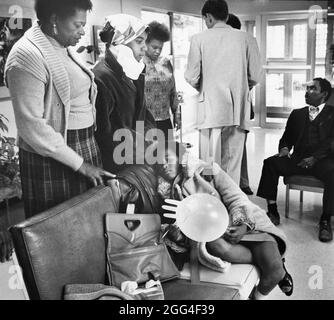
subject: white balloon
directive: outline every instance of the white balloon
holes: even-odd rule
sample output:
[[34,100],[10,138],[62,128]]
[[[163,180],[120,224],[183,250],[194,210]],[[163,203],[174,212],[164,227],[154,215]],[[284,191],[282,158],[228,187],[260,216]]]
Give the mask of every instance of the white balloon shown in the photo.
[[200,242],[209,242],[217,239],[224,234],[229,224],[229,216],[226,208],[221,200],[209,194],[203,193],[199,193],[188,196],[181,201],[176,210],[176,223],[184,234],[191,239]]

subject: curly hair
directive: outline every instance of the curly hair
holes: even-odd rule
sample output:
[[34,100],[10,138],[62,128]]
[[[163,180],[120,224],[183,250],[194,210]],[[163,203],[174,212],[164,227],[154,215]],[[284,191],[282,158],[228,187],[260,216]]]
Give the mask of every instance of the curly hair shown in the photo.
[[66,18],[75,14],[75,10],[79,9],[89,11],[91,11],[93,6],[91,0],[35,0],[35,9],[38,20],[42,22],[48,22],[51,16],[55,14],[61,18]]
[[149,31],[148,36],[146,42],[148,43],[152,41],[152,40],[156,40],[164,42],[166,42],[170,40],[170,33],[167,26],[156,21],[152,21],[148,26],[149,26]]

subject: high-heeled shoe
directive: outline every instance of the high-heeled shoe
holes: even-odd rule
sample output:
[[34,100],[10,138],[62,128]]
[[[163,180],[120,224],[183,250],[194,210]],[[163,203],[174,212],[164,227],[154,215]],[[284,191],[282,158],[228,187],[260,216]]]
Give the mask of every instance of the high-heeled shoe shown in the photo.
[[287,271],[284,263],[285,261],[285,259],[282,260],[283,264],[283,267],[285,271],[285,275],[283,278],[278,284],[279,287],[284,294],[288,296],[291,296],[293,292],[293,281],[292,277]]

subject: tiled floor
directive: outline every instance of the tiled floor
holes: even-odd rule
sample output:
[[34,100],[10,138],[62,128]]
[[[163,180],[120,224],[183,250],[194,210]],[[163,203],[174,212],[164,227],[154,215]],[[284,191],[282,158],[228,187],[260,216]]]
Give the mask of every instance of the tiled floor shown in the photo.
[[[287,297],[277,288],[273,290],[269,297],[273,299],[281,300],[290,299],[302,300],[307,299],[315,300],[322,299],[334,299],[334,242],[328,243],[321,243],[318,239],[318,230],[317,225],[321,212],[322,194],[305,193],[304,198],[303,216],[299,213],[299,191],[291,191],[290,210],[290,219],[284,219],[285,193],[285,187],[281,181],[279,188],[278,204],[281,215],[281,223],[280,228],[285,231],[288,239],[288,249],[286,257],[286,264],[287,268],[293,277],[295,286],[293,297]],[[254,192],[256,191],[261,171],[263,159],[277,152],[278,141],[282,133],[282,130],[278,130],[254,128],[249,135],[247,142],[250,185]],[[21,290],[10,290],[8,284],[13,280],[11,272],[13,272],[9,264],[0,264],[0,299],[18,299],[23,297]],[[18,204],[11,208],[11,217],[13,223],[19,222],[22,218],[22,206]],[[265,201],[255,196],[251,196],[250,199],[263,208],[266,208]],[[182,140],[196,145],[196,137],[184,135]]]
[[[288,240],[288,249],[286,257],[286,265],[288,270],[293,276],[295,287],[292,298],[300,300],[307,299],[334,299],[334,242],[328,243],[321,243],[318,239],[318,223],[322,210],[322,195],[314,193],[305,192],[304,197],[303,214],[301,215],[299,211],[299,191],[291,191],[290,208],[290,219],[284,219],[285,201],[285,187],[281,179],[279,188],[278,207],[281,214],[281,224],[279,227],[286,233]],[[263,159],[277,153],[278,142],[282,134],[282,130],[267,130],[256,128],[249,134],[248,149],[250,185],[255,193],[261,173]],[[277,287],[270,295],[270,299],[291,299],[283,294]],[[255,196],[251,196],[250,199],[263,208],[266,208],[265,201]]]

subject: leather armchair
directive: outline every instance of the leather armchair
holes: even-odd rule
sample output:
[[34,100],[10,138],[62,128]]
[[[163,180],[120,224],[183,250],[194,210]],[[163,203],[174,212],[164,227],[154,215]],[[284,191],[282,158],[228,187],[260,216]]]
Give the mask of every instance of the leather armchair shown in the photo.
[[[63,298],[63,292],[65,284],[95,284],[99,283],[106,284],[106,267],[104,215],[108,212],[118,212],[110,187],[104,186],[98,186],[78,196],[10,228],[17,257],[23,273],[24,280],[30,299],[37,300],[59,300]],[[239,293],[237,289],[224,286],[205,283],[193,285],[187,280],[180,280],[167,281],[163,286],[166,300],[172,299],[177,300],[210,299],[239,299]]]
[[100,186],[92,189],[83,194],[76,197],[10,228],[17,257],[22,270],[28,293],[31,299],[62,299],[64,285],[70,283],[105,283],[106,277],[106,269],[105,246],[103,219],[106,212],[115,212],[115,206],[109,188]]

